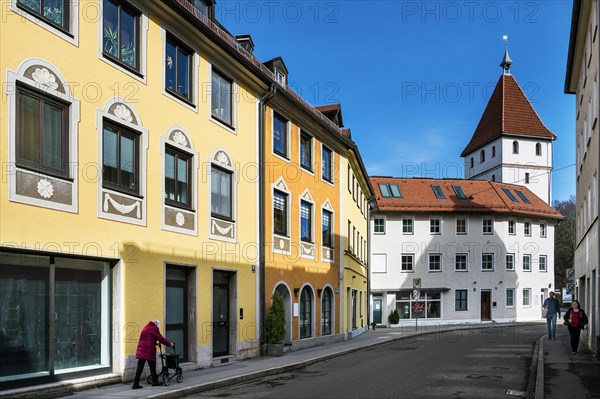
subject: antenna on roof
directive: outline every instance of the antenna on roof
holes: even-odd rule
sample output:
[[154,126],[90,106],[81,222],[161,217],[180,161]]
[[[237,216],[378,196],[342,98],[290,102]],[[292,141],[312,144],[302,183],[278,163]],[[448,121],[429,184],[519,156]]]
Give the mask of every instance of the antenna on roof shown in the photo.
[[508,50],[508,37],[507,35],[503,35],[503,39],[505,42],[505,53],[502,61],[500,65],[503,68],[504,74],[510,74],[510,69],[511,65],[513,62],[509,55]]

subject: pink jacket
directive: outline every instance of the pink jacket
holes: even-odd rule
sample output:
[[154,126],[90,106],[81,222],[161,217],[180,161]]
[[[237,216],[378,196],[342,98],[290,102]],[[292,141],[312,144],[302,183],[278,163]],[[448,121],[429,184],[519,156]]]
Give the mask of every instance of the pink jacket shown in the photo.
[[136,358],[145,360],[150,361],[156,361],[156,344],[158,340],[163,344],[169,346],[173,344],[161,335],[157,326],[153,322],[149,322],[142,330],[138,344],[136,352]]

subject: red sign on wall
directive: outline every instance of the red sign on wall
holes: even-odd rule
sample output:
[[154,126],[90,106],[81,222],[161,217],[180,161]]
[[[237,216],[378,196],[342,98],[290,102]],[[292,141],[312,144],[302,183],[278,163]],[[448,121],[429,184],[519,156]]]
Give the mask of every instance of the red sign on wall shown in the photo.
[[425,302],[423,301],[412,302],[412,307],[414,312],[423,312],[425,309]]

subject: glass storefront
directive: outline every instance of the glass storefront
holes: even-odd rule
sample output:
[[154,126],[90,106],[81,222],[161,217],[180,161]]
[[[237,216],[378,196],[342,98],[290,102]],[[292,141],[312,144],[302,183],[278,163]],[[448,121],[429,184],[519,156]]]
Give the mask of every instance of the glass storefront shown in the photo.
[[55,374],[109,366],[109,280],[110,266],[108,262],[5,252],[0,251],[0,348],[0,382],[28,378],[50,376]]
[[425,292],[421,291],[418,298],[413,297],[413,292],[402,291],[400,292],[396,292],[396,308],[400,315],[400,319],[412,319],[416,318],[437,319],[441,318],[441,292]]

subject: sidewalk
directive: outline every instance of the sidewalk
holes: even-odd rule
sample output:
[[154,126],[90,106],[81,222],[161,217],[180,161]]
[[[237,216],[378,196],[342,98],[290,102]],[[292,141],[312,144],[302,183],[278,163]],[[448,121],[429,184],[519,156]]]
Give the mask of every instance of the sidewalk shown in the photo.
[[581,343],[577,355],[571,355],[570,339],[567,329],[562,326],[557,326],[557,340],[542,339],[540,346],[544,353],[543,382],[544,380],[543,391],[536,390],[536,399],[546,398],[550,399],[579,398],[600,398],[600,361],[594,357],[592,352]]
[[[351,340],[290,352],[281,357],[263,357],[236,362],[224,366],[185,372],[183,382],[179,384],[173,379],[170,386],[151,387],[142,382],[143,389],[131,390],[131,382],[115,384],[81,391],[73,394],[62,393],[73,399],[111,398],[109,399],[158,398],[165,399],[176,398],[284,372],[304,367],[331,358],[355,351],[376,346],[406,338],[461,329],[478,329],[499,327],[497,323],[421,327],[416,331],[413,323],[399,328],[379,328],[375,331],[371,330]],[[543,358],[537,371],[538,385],[535,390],[536,398],[544,398],[544,385],[540,382],[545,381],[548,398],[559,398],[600,397],[600,363],[594,360],[590,352],[581,348],[574,362],[571,358],[568,333],[555,341],[539,339],[535,349],[546,354],[545,368]],[[0,397],[37,397],[41,398],[58,397],[49,395],[50,385],[36,387],[34,391],[25,389],[1,392]],[[506,327],[532,324],[528,323],[501,324]],[[89,385],[89,381],[81,380],[80,386]],[[534,384],[532,382],[528,387],[533,395]],[[534,380],[537,373],[533,369],[532,373]],[[588,395],[587,391],[598,396]],[[536,360],[532,366],[538,365]],[[576,367],[572,367],[571,363],[575,363]]]

